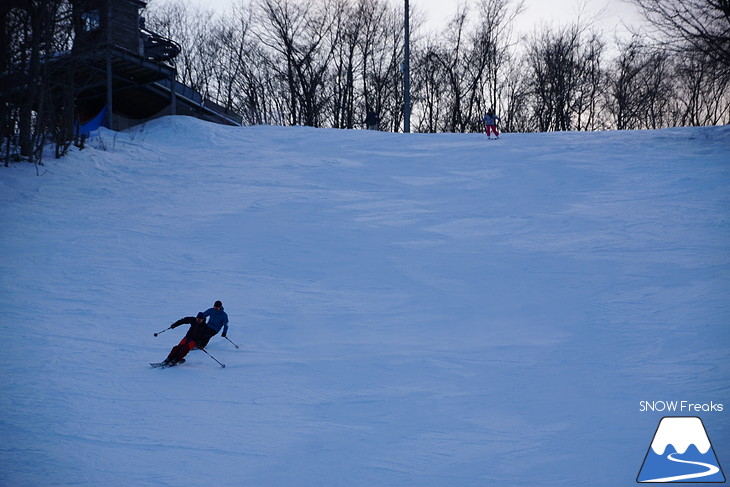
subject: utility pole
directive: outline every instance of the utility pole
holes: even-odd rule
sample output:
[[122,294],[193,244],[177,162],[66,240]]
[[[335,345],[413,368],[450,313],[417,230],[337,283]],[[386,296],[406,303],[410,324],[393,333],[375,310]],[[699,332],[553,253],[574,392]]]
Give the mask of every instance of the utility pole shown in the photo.
[[112,6],[111,1],[109,1],[105,12],[106,18],[105,26],[106,30],[106,82],[107,108],[106,117],[107,127],[111,130],[115,129],[113,122],[113,99],[112,46],[113,39],[112,30]]
[[405,0],[405,11],[404,24],[405,38],[403,72],[404,104],[404,133],[410,133],[410,119],[411,111],[410,88],[410,37],[409,14],[409,0]]

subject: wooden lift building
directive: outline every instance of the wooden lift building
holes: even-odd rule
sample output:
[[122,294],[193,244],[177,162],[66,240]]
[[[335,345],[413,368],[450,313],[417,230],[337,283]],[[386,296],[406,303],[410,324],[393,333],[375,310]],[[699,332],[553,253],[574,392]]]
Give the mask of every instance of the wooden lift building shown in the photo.
[[222,124],[241,125],[242,117],[205,98],[195,90],[176,81],[176,70],[172,61],[180,52],[180,47],[173,41],[145,29],[140,11],[147,3],[140,0],[72,0],[73,9],[74,41],[71,54],[75,59],[75,81],[78,92],[76,103],[79,120],[83,123],[103,113],[103,125],[115,130],[127,128],[164,115],[187,115]]

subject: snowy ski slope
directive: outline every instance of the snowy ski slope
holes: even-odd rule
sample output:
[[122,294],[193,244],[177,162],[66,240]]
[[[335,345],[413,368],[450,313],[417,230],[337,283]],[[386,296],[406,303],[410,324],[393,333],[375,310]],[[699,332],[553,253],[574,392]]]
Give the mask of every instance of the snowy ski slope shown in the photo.
[[[0,324],[4,338],[0,369],[0,486],[49,486],[415,486],[633,486],[659,420],[666,415],[701,415],[722,466],[730,463],[730,127],[587,133],[509,134],[494,142],[479,134],[398,134],[304,128],[219,126],[184,117],[169,117],[123,133],[103,131],[86,148],[58,161],[48,158],[39,178],[31,164],[0,168]],[[216,336],[207,349],[226,369],[198,350],[190,353],[187,363],[173,369],[152,369],[184,335],[186,326],[152,336],[179,318],[207,309],[220,298],[231,320],[229,335],[242,349]],[[723,412],[641,412],[640,401],[724,402]]]

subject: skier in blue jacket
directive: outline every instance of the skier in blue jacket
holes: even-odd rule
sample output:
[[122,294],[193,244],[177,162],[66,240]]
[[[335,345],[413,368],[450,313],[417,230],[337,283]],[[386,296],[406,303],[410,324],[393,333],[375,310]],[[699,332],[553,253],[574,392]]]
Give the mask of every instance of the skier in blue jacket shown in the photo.
[[224,309],[221,301],[217,300],[212,307],[202,313],[205,317],[209,318],[207,325],[210,333],[209,336],[198,344],[198,348],[204,348],[212,337],[216,335],[222,327],[223,331],[221,335],[224,339],[227,335],[228,327],[228,317]]
[[496,138],[499,138],[499,133],[497,129],[497,123],[500,119],[500,117],[496,115],[493,108],[489,108],[486,115],[482,118],[483,123],[484,121],[486,134],[490,139],[490,132],[493,132]]

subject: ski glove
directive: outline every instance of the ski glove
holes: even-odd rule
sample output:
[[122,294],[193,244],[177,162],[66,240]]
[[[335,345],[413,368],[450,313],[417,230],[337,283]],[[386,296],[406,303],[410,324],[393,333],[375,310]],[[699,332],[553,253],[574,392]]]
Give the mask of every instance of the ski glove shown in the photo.
[[224,331],[221,335],[221,337],[226,338],[226,336],[227,336],[225,332]]

